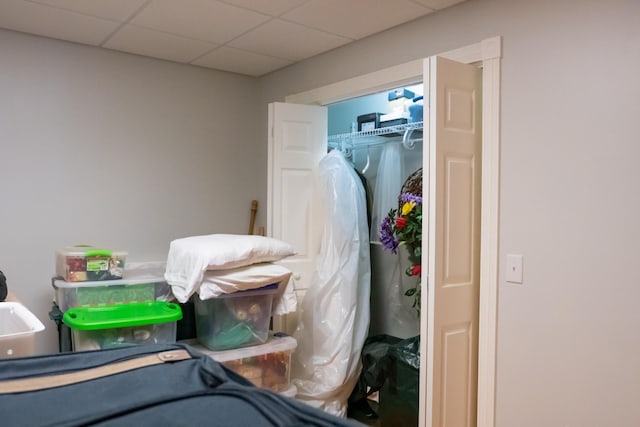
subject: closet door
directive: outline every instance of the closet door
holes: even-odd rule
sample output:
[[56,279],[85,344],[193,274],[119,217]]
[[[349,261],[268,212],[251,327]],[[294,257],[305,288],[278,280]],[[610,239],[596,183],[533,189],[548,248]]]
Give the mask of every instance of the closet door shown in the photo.
[[429,236],[423,242],[423,263],[427,262],[427,290],[423,291],[421,329],[421,356],[420,425],[430,427],[475,426],[477,401],[478,307],[479,291],[481,124],[481,71],[476,67],[433,56],[424,61],[424,83],[428,82],[428,109],[425,105],[425,134],[428,138],[428,150],[425,145],[423,165],[428,165],[428,173],[424,176],[423,189],[427,189],[425,201],[428,206],[423,224],[423,236]]
[[[321,222],[318,217],[317,201],[313,190],[316,171],[320,161],[327,151],[327,108],[318,106],[278,103],[271,103],[269,107],[268,181],[267,232],[269,236],[283,240],[293,245],[297,254],[279,262],[292,270],[299,302],[304,296],[305,290],[309,287],[315,267],[315,260],[320,248]],[[274,318],[274,330],[292,333],[298,320],[295,315]]]

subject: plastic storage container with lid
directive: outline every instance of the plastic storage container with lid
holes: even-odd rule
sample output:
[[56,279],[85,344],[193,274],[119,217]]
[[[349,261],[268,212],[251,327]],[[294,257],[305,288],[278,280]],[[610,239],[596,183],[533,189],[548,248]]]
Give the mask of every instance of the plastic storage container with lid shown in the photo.
[[224,351],[211,351],[196,343],[189,343],[195,348],[252,382],[257,386],[279,392],[287,392],[291,387],[290,381],[291,357],[297,346],[297,340],[290,336],[270,336],[267,342],[260,345]]
[[[411,101],[415,95],[415,93],[407,89],[397,89],[388,93],[388,102],[390,110],[390,113],[400,113],[407,112],[408,105],[410,105]],[[385,121],[382,118],[381,121]]]
[[101,306],[77,307],[68,310],[64,313],[63,322],[71,329],[73,351],[93,350],[116,347],[121,345],[171,343],[176,342],[176,333],[177,321],[182,318],[182,311],[178,304],[160,301],[120,304]]
[[34,355],[34,348],[35,334],[45,329],[44,325],[40,321],[34,314],[21,304],[17,302],[0,302],[0,358],[7,358],[29,356]]
[[55,294],[55,301],[62,313],[72,307],[116,304],[120,303],[141,302],[157,300],[168,301],[172,299],[171,289],[164,278],[164,269],[156,268],[138,268],[134,267],[126,271],[122,279],[105,281],[97,281],[75,282],[66,281],[61,278],[52,278],[52,284]]
[[99,248],[89,245],[75,245],[56,250],[56,275],[62,278],[66,281],[73,282],[111,280],[122,279],[124,271],[127,252],[121,251],[113,251]]
[[273,297],[278,288],[278,284],[274,284],[253,290],[240,291],[223,295],[219,297],[203,300],[196,296],[194,302],[197,340],[211,350],[225,350],[261,344],[267,342],[270,321]]
[[413,104],[409,105],[410,122],[418,122],[423,121],[423,96],[418,96],[413,99]]

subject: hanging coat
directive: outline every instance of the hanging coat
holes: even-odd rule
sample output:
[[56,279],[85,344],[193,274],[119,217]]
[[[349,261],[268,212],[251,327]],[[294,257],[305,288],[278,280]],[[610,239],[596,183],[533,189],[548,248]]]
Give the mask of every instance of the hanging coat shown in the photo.
[[361,369],[361,352],[368,333],[370,307],[369,307],[371,275],[369,249],[369,236],[365,190],[360,179],[340,151],[334,150],[324,157],[319,166],[318,190],[321,196],[324,222],[320,250],[311,284],[300,306],[299,320],[294,336],[299,344],[294,354],[292,378],[298,390],[297,398],[311,405],[340,416],[345,416],[347,400],[358,379]]

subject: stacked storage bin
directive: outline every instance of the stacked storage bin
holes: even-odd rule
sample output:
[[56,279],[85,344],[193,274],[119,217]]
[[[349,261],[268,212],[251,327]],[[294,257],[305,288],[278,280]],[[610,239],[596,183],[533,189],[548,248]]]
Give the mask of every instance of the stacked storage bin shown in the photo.
[[296,394],[295,386],[290,383],[290,374],[291,356],[297,345],[296,339],[289,336],[274,336],[269,329],[273,299],[278,289],[278,283],[260,288],[236,292],[205,300],[194,297],[197,342],[189,342],[196,348],[252,382],[258,386],[292,397]]
[[58,324],[60,336],[60,351],[79,351],[100,349],[123,345],[154,343],[170,343],[176,341],[176,325],[182,314],[180,305],[169,302],[171,291],[164,279],[162,269],[141,265],[125,274],[126,252],[112,252],[85,246],[76,246],[56,251],[56,276],[51,280],[55,292],[54,307],[50,315]]
[[34,354],[34,346],[35,334],[45,329],[44,326],[36,316],[20,303],[11,301],[13,302],[0,302],[0,358],[8,358],[30,356]]

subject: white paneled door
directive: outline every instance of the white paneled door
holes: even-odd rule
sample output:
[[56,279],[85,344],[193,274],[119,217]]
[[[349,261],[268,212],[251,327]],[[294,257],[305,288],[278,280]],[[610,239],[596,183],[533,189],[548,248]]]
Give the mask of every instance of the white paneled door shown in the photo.
[[421,333],[421,425],[429,427],[472,427],[476,425],[477,387],[480,232],[481,132],[481,71],[476,67],[437,57],[429,57],[424,63],[424,81],[429,83],[428,95],[429,107],[425,111],[426,134],[429,139],[429,149],[424,151],[424,164],[429,165],[428,172],[424,177],[423,188],[428,189],[425,200],[427,213],[423,222],[423,236],[428,236],[426,251],[427,291],[423,293],[422,307],[428,307],[422,312]]
[[[280,103],[271,103],[269,107],[268,189],[267,224],[267,232],[269,236],[285,241],[293,245],[297,254],[279,262],[292,270],[298,297],[302,298],[311,281],[315,266],[315,257],[320,247],[321,223],[318,217],[317,198],[313,198],[315,174],[320,161],[327,151],[327,111],[326,107]],[[285,318],[279,317],[274,318],[274,329],[289,333],[295,329],[296,316],[290,315]]]

